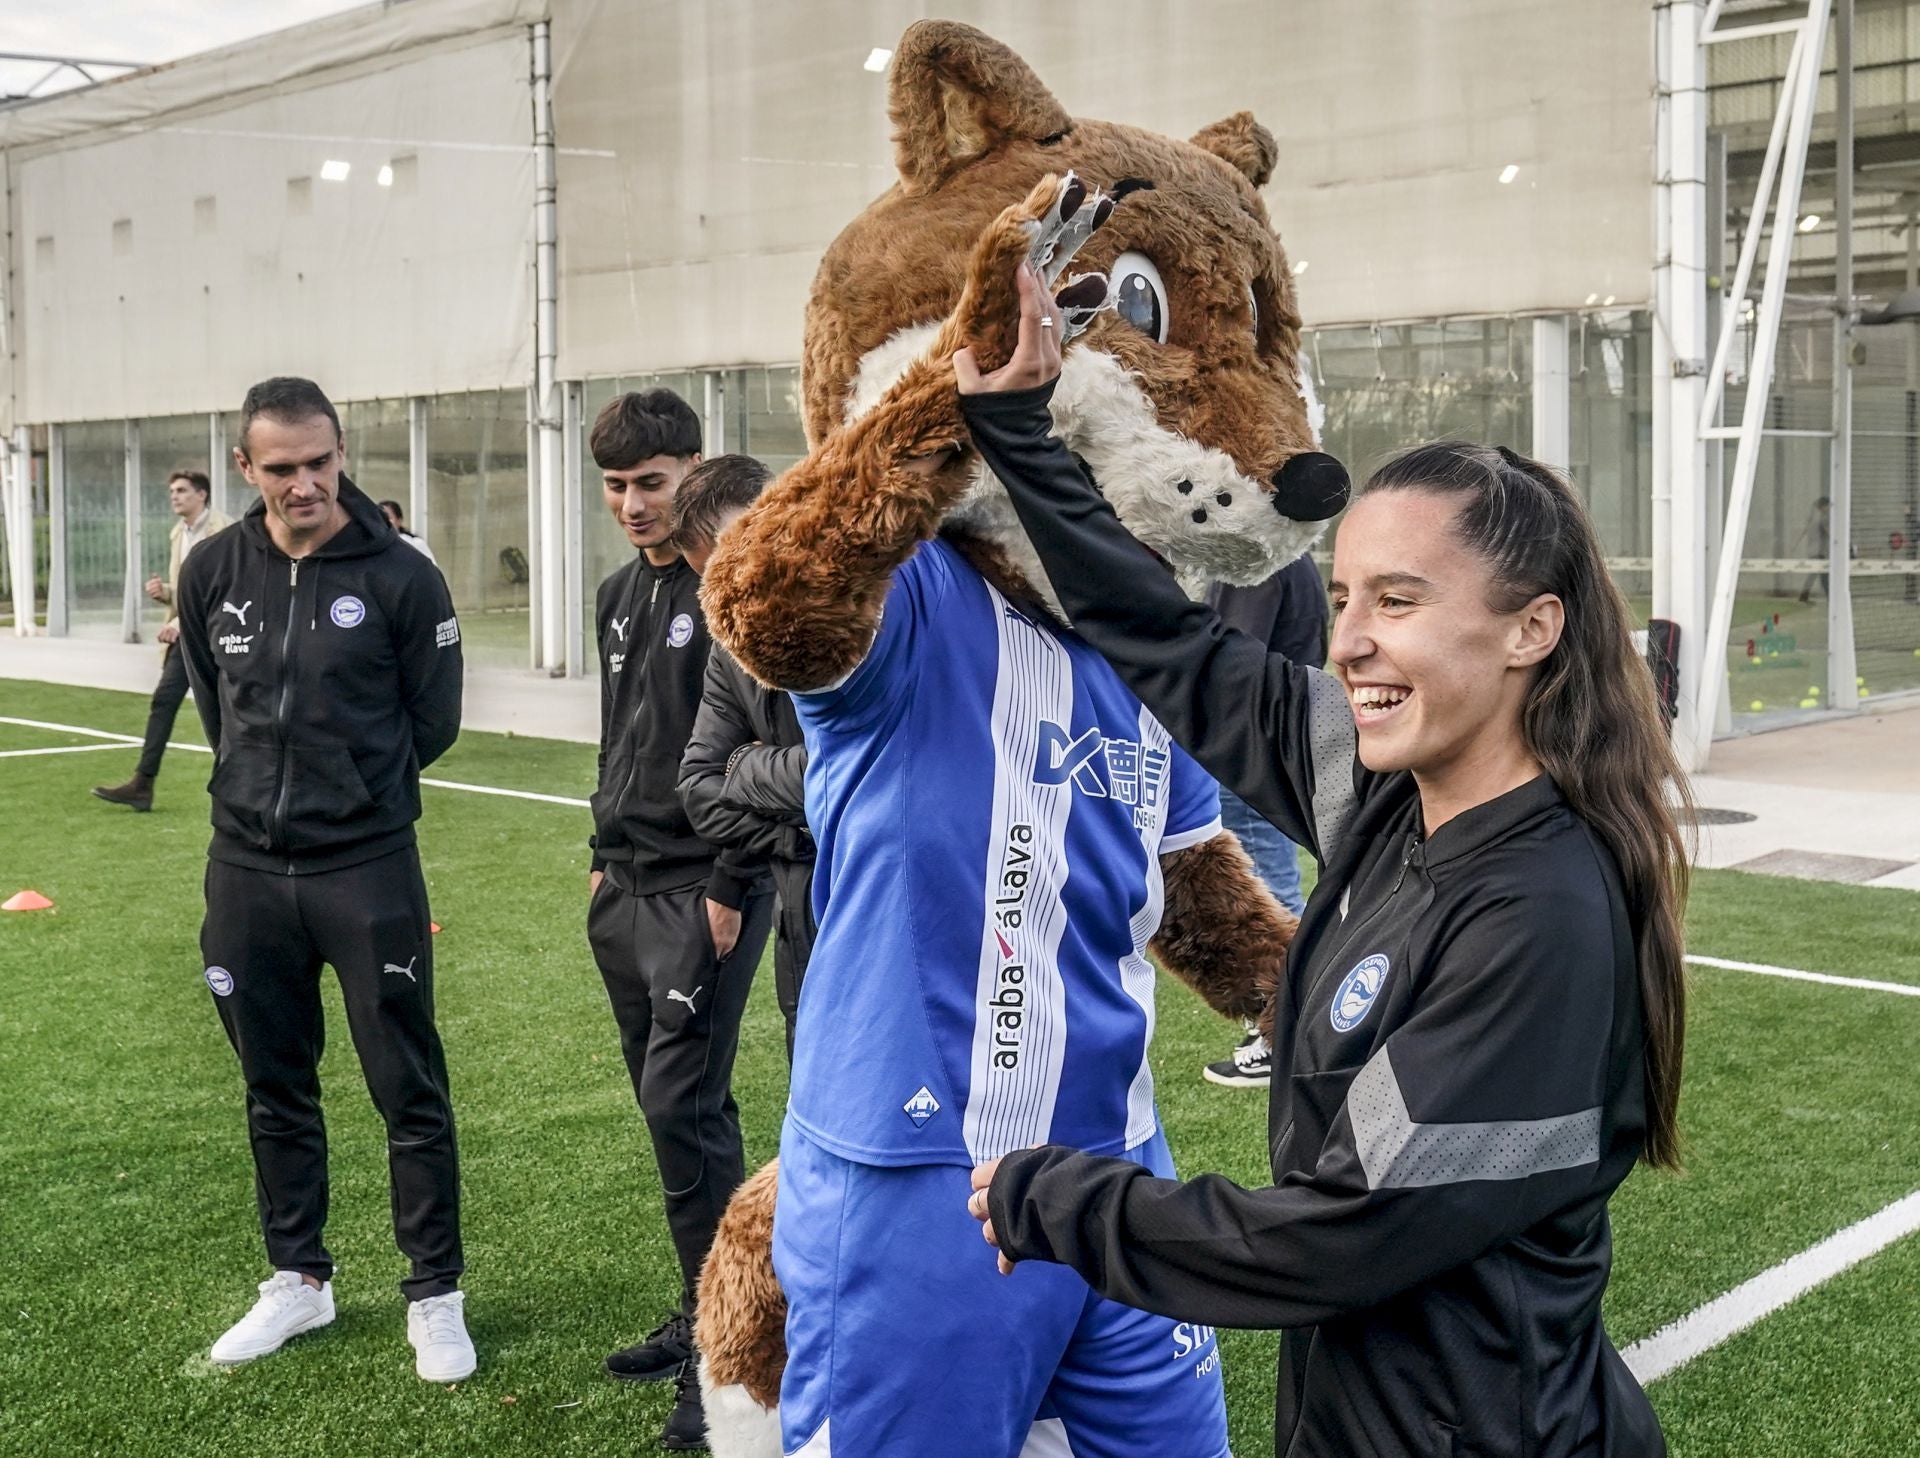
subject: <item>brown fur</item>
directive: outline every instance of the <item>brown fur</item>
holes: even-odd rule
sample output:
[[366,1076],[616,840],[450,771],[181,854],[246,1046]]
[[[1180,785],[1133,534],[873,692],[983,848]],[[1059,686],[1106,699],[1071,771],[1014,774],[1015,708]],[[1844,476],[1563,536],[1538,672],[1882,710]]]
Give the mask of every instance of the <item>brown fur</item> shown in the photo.
[[1271,1033],[1273,999],[1284,972],[1287,952],[1298,923],[1258,878],[1250,859],[1234,834],[1225,832],[1209,840],[1163,858],[1164,910],[1159,930],[1150,947],[1161,965],[1226,1017],[1258,1019],[1264,1032]]
[[774,1160],[739,1186],[722,1218],[700,1276],[695,1331],[696,1345],[707,1360],[709,1378],[716,1386],[743,1385],[755,1400],[770,1408],[776,1405],[787,1356],[783,1333],[788,1305],[775,1277],[771,1257],[778,1163]]

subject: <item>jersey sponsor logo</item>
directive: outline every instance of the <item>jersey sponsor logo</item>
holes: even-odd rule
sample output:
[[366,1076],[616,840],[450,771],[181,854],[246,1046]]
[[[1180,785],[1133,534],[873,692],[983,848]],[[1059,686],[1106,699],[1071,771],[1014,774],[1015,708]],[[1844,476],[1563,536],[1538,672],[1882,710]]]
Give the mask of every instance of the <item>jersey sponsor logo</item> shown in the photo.
[[1170,755],[1166,750],[1134,740],[1106,737],[1096,728],[1090,728],[1076,738],[1056,722],[1039,721],[1032,777],[1035,784],[1049,787],[1069,783],[1089,798],[1109,799],[1133,809],[1136,828],[1150,824],[1164,797],[1170,769]]
[[903,1110],[917,1128],[922,1128],[942,1107],[929,1089],[923,1084],[903,1106]]
[[330,608],[329,615],[335,625],[344,629],[350,629],[357,626],[365,619],[366,609],[363,601],[356,596],[348,594],[336,599]]
[[1372,954],[1351,969],[1335,992],[1330,1012],[1331,1024],[1335,1030],[1344,1033],[1355,1027],[1369,1015],[1387,978],[1390,968],[1389,958],[1384,954]]
[[1209,1325],[1182,1322],[1175,1325],[1173,1329],[1174,1359],[1181,1360],[1196,1353],[1215,1341],[1216,1329]]
[[694,627],[690,614],[682,613],[675,616],[670,623],[667,635],[667,644],[673,648],[683,647],[692,639]]
[[626,618],[615,618],[609,620],[609,625],[624,645],[626,641],[627,627],[632,615]]
[[403,966],[389,962],[383,964],[383,975],[403,975],[410,981],[418,984],[414,969],[414,965],[418,958],[418,952]]
[[449,618],[435,626],[436,647],[441,648],[456,645],[460,642],[460,632],[457,618]]
[[216,640],[223,652],[229,655],[238,655],[250,653],[250,645],[256,634],[241,635],[236,633],[229,633]]
[[206,983],[215,994],[221,997],[229,997],[234,989],[234,979],[228,970],[219,966],[208,966],[204,973]]
[[230,601],[223,601],[219,609],[219,613],[227,613],[235,616],[242,628],[246,627],[246,615],[253,605],[251,600],[236,608]]
[[609,655],[609,675],[618,675],[622,670],[627,654],[616,652]]
[[1027,967],[1005,932],[1019,930],[1025,919],[1026,900],[1033,873],[1034,828],[1030,823],[1016,822],[1008,828],[993,907],[994,934],[1000,954],[1000,963],[986,1012],[991,1024],[991,1064],[996,1071],[1011,1072],[1019,1067],[1027,1015]]

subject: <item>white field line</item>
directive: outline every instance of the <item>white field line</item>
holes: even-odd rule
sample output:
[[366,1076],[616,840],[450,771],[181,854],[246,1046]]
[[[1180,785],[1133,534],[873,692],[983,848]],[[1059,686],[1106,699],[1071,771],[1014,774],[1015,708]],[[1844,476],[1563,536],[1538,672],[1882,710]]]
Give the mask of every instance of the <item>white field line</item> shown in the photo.
[[117,742],[82,745],[0,751],[0,758],[23,757],[123,749],[125,746]]
[[1885,992],[1912,997],[1920,997],[1920,986],[1818,973],[1770,965],[1688,954],[1684,960],[1691,964],[1822,984]]
[[[0,716],[0,723],[84,736],[111,742],[105,744],[48,750],[10,751],[8,755],[71,752],[81,748],[107,748],[144,743],[141,738],[86,727],[6,716]],[[513,798],[579,808],[590,808],[590,800],[548,794],[441,780],[422,777],[420,784],[491,796]],[[202,753],[212,752],[204,745],[169,742],[168,749]]]
[[1651,1384],[1834,1277],[1920,1229],[1920,1191],[1916,1191],[1750,1279],[1625,1350],[1621,1356],[1641,1384]]

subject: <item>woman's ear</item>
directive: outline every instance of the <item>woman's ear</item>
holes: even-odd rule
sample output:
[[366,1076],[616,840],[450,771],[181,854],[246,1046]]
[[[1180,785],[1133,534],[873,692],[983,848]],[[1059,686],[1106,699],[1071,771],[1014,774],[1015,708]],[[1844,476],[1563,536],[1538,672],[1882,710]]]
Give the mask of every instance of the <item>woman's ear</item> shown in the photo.
[[1548,593],[1539,595],[1519,609],[1514,616],[1515,628],[1509,655],[1509,666],[1518,668],[1531,667],[1541,662],[1550,655],[1561,639],[1565,624],[1565,606],[1557,595]]

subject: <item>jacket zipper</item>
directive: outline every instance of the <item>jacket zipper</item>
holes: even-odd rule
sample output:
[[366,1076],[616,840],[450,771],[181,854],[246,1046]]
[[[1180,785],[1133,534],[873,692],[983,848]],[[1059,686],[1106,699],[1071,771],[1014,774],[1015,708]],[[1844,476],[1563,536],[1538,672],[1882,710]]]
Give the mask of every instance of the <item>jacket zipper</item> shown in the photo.
[[1410,839],[1404,851],[1395,882],[1371,913],[1339,942],[1337,951],[1328,957],[1326,965],[1315,976],[1308,988],[1301,1004],[1302,1010],[1310,1003],[1327,977],[1344,959],[1344,955],[1383,914],[1401,889],[1410,867],[1419,856],[1423,843],[1416,833]]
[[[276,717],[276,725],[279,744],[279,773],[273,820],[275,836],[283,853],[287,853],[286,820],[290,790],[289,756],[287,738],[290,716],[292,681],[290,663],[297,610],[297,590],[299,559],[290,562],[290,600],[281,648],[281,665],[282,685]],[[293,862],[289,854],[285,872],[290,875],[294,873]]]
[[647,644],[640,667],[638,698],[627,728],[630,750],[629,772],[621,792],[611,808],[616,813],[626,801],[637,775],[637,759],[631,752],[633,738],[646,705],[645,695],[646,685],[645,677],[655,642],[654,616],[661,578],[654,576],[648,602]]

